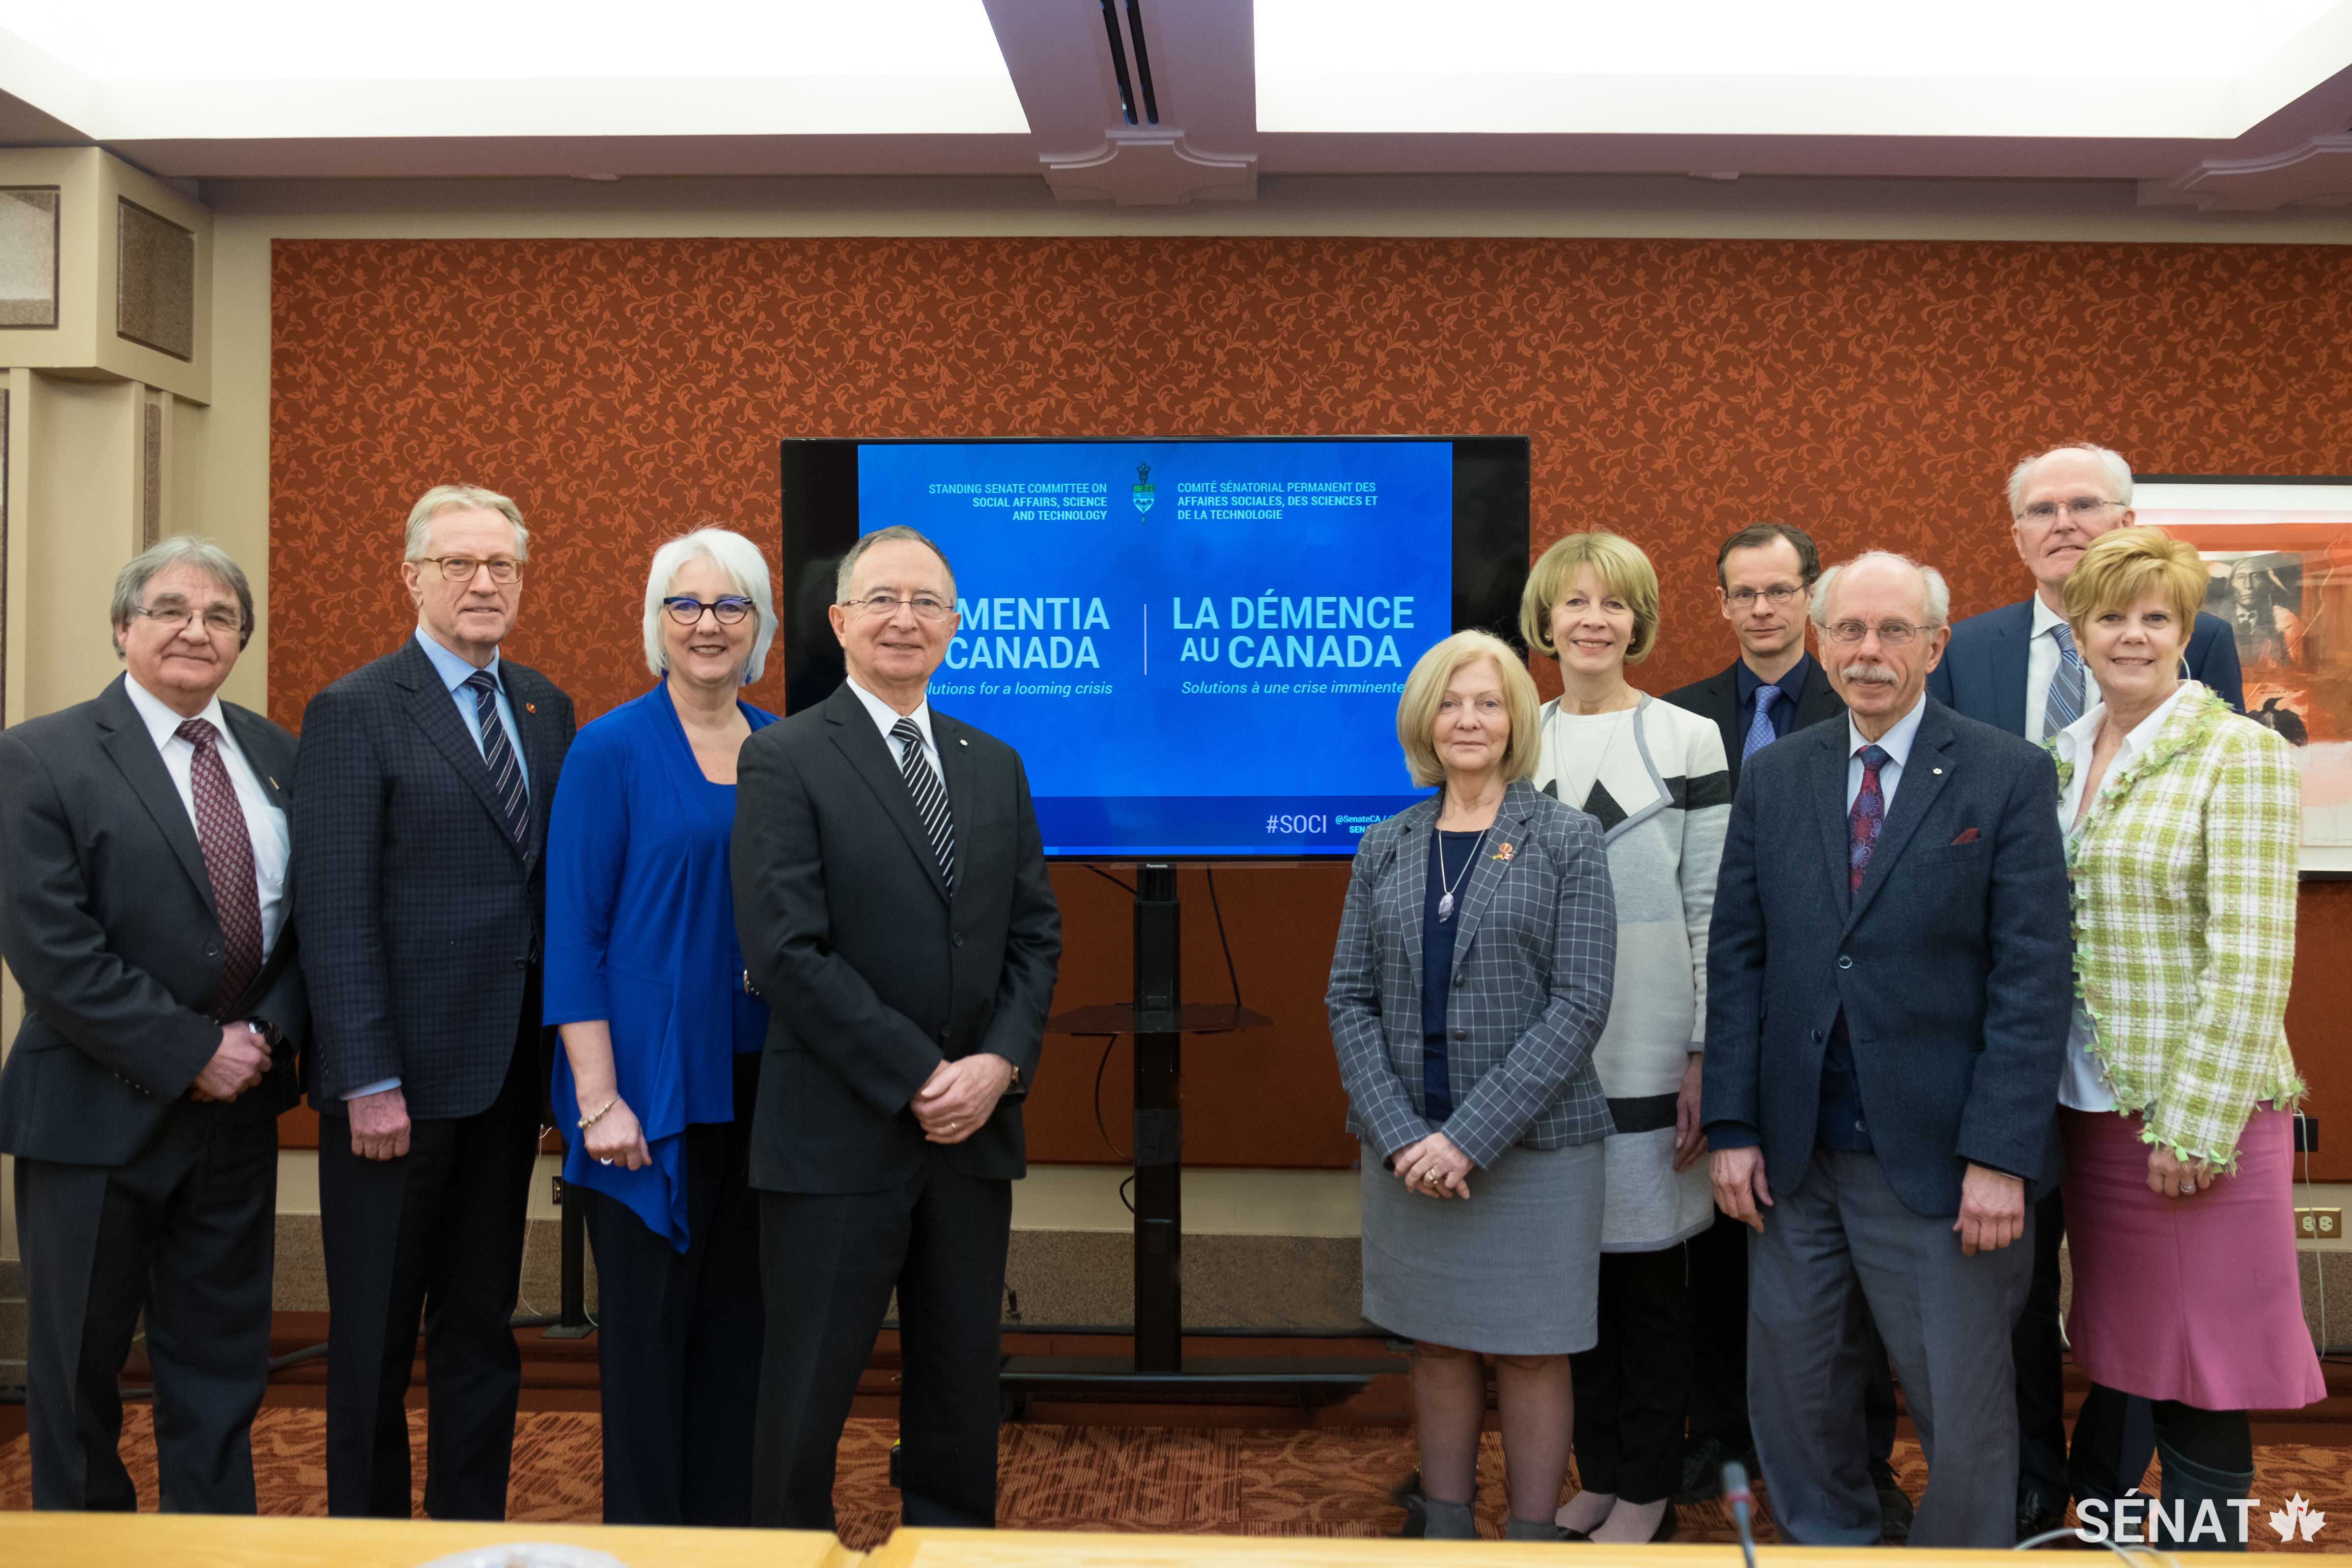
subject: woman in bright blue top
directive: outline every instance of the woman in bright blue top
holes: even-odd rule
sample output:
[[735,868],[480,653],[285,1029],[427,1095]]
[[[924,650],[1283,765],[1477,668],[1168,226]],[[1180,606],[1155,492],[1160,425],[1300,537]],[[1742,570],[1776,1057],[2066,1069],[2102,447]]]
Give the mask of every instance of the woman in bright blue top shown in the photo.
[[580,730],[553,801],[548,855],[545,1020],[562,1036],[551,1096],[568,1143],[563,1179],[583,1192],[598,1276],[605,1523],[746,1525],[751,1521],[751,1453],[756,1378],[762,1341],[756,1208],[748,1183],[749,1145],[769,1010],[749,991],[736,935],[729,865],[738,752],[744,739],[777,718],[740,700],[740,688],[759,679],[776,626],[768,570],[757,547],[736,532],[707,527],[666,543],[654,556],[645,605],[645,657],[661,684]]

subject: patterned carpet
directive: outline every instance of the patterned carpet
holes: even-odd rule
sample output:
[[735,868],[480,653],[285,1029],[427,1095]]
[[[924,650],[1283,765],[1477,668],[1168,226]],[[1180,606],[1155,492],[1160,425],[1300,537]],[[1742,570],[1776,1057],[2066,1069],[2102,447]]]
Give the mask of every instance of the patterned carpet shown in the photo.
[[[1013,1424],[1003,1432],[1001,1520],[1006,1527],[1286,1535],[1373,1536],[1395,1532],[1402,1518],[1387,1491],[1415,1462],[1410,1432],[1381,1429],[1156,1429]],[[525,1413],[519,1421],[509,1516],[518,1521],[595,1521],[600,1496],[600,1419],[593,1414]],[[256,1419],[254,1440],[261,1512],[311,1516],[324,1513],[324,1414],[310,1408],[267,1407]],[[896,1522],[897,1499],[887,1484],[887,1455],[893,1422],[854,1419],[842,1447],[836,1499],[841,1538],[855,1550],[878,1545]],[[2255,1494],[2278,1507],[2293,1493],[2352,1528],[2352,1453],[2331,1447],[2267,1445],[2259,1447]],[[151,1410],[142,1404],[126,1411],[125,1454],[147,1508],[154,1505],[155,1469]],[[30,1505],[27,1439],[20,1437],[0,1449],[0,1509]],[[1481,1517],[1488,1535],[1500,1535],[1503,1491],[1500,1440],[1489,1434],[1482,1456]],[[1733,1537],[1719,1504],[1684,1509],[1681,1541],[1728,1542]],[[1926,1483],[1926,1467],[1915,1445],[1905,1440],[1895,1452],[1899,1477],[1916,1498]],[[410,1412],[419,1498],[422,1490],[423,1412]],[[2256,1549],[2282,1547],[2255,1514]],[[2324,1526],[2318,1540],[2294,1550],[2323,1551],[2332,1544]],[[1758,1527],[1759,1540],[1774,1540],[1769,1518]]]

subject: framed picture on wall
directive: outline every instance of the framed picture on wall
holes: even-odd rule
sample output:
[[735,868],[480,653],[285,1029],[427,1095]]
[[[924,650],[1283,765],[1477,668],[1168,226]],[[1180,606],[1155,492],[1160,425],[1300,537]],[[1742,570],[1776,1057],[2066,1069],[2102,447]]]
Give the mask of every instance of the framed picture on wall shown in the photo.
[[2352,880],[2352,477],[2314,478],[2153,475],[2134,479],[2137,521],[2158,527],[2197,547],[2209,573],[2205,609],[2231,626],[2240,657],[2248,715],[2278,731],[2294,747],[2303,775],[2304,812],[2301,866],[2305,877]]

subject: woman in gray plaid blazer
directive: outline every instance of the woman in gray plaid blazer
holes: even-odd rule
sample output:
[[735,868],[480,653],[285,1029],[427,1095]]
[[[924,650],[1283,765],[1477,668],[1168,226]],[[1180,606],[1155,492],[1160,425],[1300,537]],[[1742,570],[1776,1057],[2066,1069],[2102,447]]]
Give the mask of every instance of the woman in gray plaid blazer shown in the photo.
[[1523,663],[1499,638],[1465,631],[1430,648],[1410,674],[1397,716],[1400,740],[1416,783],[1439,785],[1437,796],[1366,831],[1355,860],[1327,998],[1334,1046],[1351,1107],[1349,1127],[1363,1141],[1363,1312],[1368,1319],[1415,1341],[1414,1379],[1427,1536],[1471,1539],[1477,1440],[1484,1423],[1484,1354],[1496,1356],[1511,1500],[1507,1538],[1549,1540],[1570,1457],[1572,1403],[1569,1354],[1594,1345],[1604,1142],[1613,1128],[1591,1058],[1610,1005],[1618,931],[1606,856],[1594,821],[1529,785],[1539,750],[1537,692]]

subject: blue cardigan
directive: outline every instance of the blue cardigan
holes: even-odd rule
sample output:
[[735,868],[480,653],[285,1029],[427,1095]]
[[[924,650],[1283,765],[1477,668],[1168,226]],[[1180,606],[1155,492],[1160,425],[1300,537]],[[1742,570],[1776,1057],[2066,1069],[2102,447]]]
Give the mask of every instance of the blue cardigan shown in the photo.
[[[602,1019],[610,1023],[618,1091],[639,1120],[654,1163],[635,1172],[595,1163],[575,1127],[582,1111],[566,1053],[558,1052],[550,1098],[567,1143],[564,1178],[624,1202],[679,1252],[689,1244],[679,1136],[688,1124],[733,1121],[733,1056],[762,1048],[767,1006],[744,993],[729,869],[736,788],[709,783],[701,771],[664,684],[580,730],[556,791],[549,829],[543,1019],[550,1026]],[[778,716],[738,703],[754,732]]]

